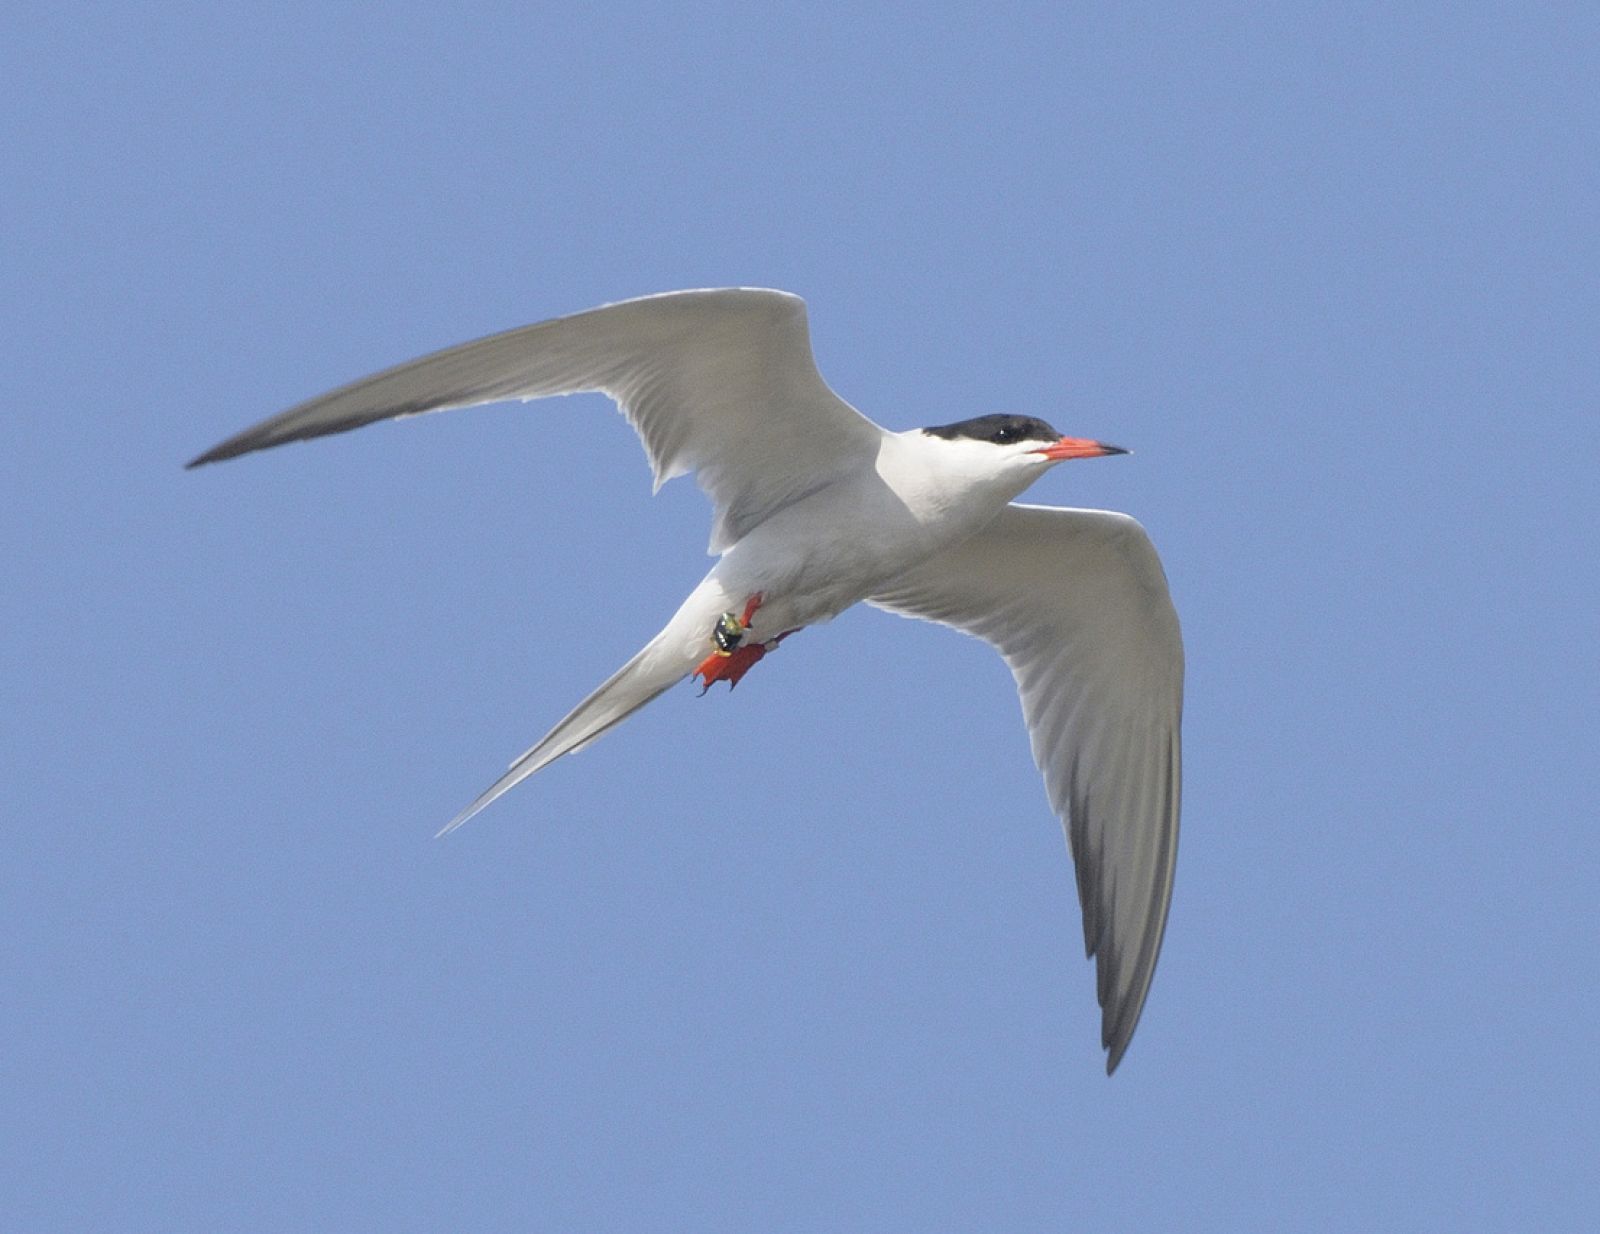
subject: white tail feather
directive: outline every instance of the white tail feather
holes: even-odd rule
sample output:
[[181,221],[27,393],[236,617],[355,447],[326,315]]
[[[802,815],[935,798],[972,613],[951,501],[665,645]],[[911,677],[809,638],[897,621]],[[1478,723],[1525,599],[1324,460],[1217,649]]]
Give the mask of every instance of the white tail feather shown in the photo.
[[511,764],[507,772],[437,833],[436,839],[450,833],[513,787],[563,755],[581,749],[682,679],[688,671],[675,657],[661,654],[658,636],[566,716],[546,736]]

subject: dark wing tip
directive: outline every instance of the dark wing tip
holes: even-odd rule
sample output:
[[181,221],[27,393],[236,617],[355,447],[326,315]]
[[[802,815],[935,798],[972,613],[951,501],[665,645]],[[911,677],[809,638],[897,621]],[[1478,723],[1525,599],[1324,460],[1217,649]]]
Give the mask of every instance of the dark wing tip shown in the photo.
[[233,446],[228,443],[223,443],[195,457],[184,464],[184,470],[191,470],[206,465],[231,459],[264,447],[253,444]]
[[191,469],[258,451],[300,441],[347,432],[375,421],[412,413],[409,406],[396,409],[385,408],[382,414],[346,417],[326,423],[307,425],[303,418],[304,410],[302,406],[247,429],[225,440],[186,463],[184,469]]
[[260,431],[260,425],[222,441],[184,464],[186,470],[192,470],[201,466],[229,459],[279,443],[270,435]]
[[1142,1008],[1137,1008],[1130,1017],[1125,1011],[1114,1019],[1109,1010],[1105,1015],[1103,1047],[1108,1051],[1106,1061],[1106,1073],[1109,1077],[1115,1072],[1131,1042]]
[[184,470],[191,470],[210,463],[220,461],[230,456],[217,447],[207,451],[193,458],[184,464]]
[[1102,1010],[1102,1047],[1107,1050],[1106,1071],[1108,1077],[1115,1071],[1132,1040],[1141,1020],[1159,956],[1166,915],[1164,901],[1159,910],[1159,925],[1142,941],[1137,958],[1130,962],[1118,957],[1109,946],[1098,946],[1096,955],[1099,1002]]

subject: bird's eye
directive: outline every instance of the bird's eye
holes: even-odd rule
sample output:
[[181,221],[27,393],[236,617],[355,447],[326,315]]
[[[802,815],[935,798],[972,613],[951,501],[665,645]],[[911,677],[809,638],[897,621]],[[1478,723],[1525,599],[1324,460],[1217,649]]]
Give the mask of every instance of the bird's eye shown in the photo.
[[1014,426],[1007,426],[999,429],[994,433],[992,440],[997,443],[1004,444],[1017,440],[1020,431]]

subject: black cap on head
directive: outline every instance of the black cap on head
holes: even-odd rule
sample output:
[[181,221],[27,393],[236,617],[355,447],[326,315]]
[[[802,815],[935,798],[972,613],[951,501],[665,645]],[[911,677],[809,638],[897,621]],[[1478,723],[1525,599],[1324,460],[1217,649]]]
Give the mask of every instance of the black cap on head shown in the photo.
[[1051,443],[1058,441],[1062,435],[1044,421],[1034,417],[1010,414],[991,414],[940,426],[927,427],[922,430],[925,434],[950,440],[966,438],[1004,445],[1028,441]]

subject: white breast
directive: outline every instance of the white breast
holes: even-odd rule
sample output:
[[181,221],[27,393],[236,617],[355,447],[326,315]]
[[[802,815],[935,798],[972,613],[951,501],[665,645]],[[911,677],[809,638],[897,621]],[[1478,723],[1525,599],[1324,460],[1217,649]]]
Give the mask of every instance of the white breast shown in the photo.
[[828,620],[935,553],[984,527],[1034,477],[1026,472],[996,474],[994,450],[985,443],[944,441],[916,431],[886,435],[873,463],[777,512],[729,551],[707,579],[734,600],[759,592],[769,598],[756,618],[755,632],[764,636]]

